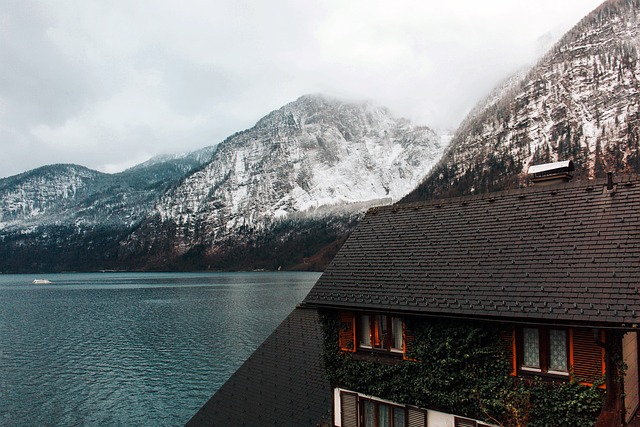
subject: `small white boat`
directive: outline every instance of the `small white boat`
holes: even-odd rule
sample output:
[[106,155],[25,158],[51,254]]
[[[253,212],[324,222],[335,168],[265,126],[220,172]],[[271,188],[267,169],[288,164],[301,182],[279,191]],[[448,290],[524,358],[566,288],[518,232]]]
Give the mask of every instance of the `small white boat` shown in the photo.
[[51,284],[52,282],[50,280],[46,279],[35,279],[31,282],[34,284]]

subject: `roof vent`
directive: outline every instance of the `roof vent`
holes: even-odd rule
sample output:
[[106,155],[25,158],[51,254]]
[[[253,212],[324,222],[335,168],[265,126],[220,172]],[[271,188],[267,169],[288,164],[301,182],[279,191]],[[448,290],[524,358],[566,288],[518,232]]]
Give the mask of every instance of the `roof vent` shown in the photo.
[[573,178],[571,172],[575,171],[574,163],[570,160],[564,161],[530,166],[528,170],[528,175],[530,180],[537,185],[551,185],[569,181]]

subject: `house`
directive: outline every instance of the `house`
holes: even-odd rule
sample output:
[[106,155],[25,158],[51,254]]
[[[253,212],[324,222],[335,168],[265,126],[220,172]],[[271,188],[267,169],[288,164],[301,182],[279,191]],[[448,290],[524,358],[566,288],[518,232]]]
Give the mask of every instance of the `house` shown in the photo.
[[[295,408],[310,404],[308,411],[316,415],[304,425],[381,426],[585,425],[620,426],[632,420],[639,408],[638,340],[637,333],[640,316],[640,181],[639,177],[619,177],[579,182],[565,182],[572,168],[559,164],[564,178],[554,181],[549,170],[541,170],[543,182],[528,188],[488,194],[371,208],[295,313],[305,316],[315,333],[291,332],[294,323],[285,321],[268,341],[284,334],[289,338],[276,350],[272,347],[268,357],[283,361],[258,381],[282,381],[292,360],[314,370],[314,385],[302,393],[291,391],[306,376],[287,376],[292,382],[268,390]],[[245,372],[245,381],[224,387],[211,400],[219,400],[200,411],[201,420],[230,406],[258,378],[246,369],[265,362],[257,351],[238,372]],[[314,347],[314,356],[306,360],[295,348],[303,343]],[[261,425],[298,425],[276,415]],[[246,412],[256,411],[258,396],[243,406]]]

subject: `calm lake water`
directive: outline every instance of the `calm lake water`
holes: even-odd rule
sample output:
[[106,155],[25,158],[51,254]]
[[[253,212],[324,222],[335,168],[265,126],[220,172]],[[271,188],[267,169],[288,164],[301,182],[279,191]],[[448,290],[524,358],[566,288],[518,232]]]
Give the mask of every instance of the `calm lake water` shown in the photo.
[[[22,275],[0,275],[0,426],[42,425],[61,426],[180,426],[187,422],[304,297],[319,277],[318,273],[96,273],[92,274]],[[32,279],[49,279],[52,284],[34,285]]]

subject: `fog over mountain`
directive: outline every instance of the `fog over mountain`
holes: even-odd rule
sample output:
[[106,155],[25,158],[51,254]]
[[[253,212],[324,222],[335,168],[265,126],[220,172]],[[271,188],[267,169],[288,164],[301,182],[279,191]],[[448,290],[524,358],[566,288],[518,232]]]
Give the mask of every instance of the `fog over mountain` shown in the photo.
[[527,185],[526,172],[530,165],[568,159],[575,161],[578,176],[589,178],[611,171],[620,174],[640,172],[640,83],[637,78],[639,72],[640,4],[637,0],[609,0],[583,19],[570,31],[529,71],[515,76],[502,85],[472,112],[457,130],[443,158],[415,192],[407,197],[407,201],[448,194],[465,194]]
[[52,163],[76,163],[106,173],[119,172],[161,154],[192,151],[218,143],[234,132],[251,127],[257,119],[306,93],[321,93],[357,102],[365,99],[386,107],[396,115],[433,128],[453,130],[473,106],[500,79],[539,57],[538,47],[554,40],[599,4],[601,0],[457,0],[453,2],[430,0],[397,0],[390,2],[363,0],[272,0],[268,2],[225,0],[135,0],[99,0],[67,1],[9,0],[0,3],[0,179]]

